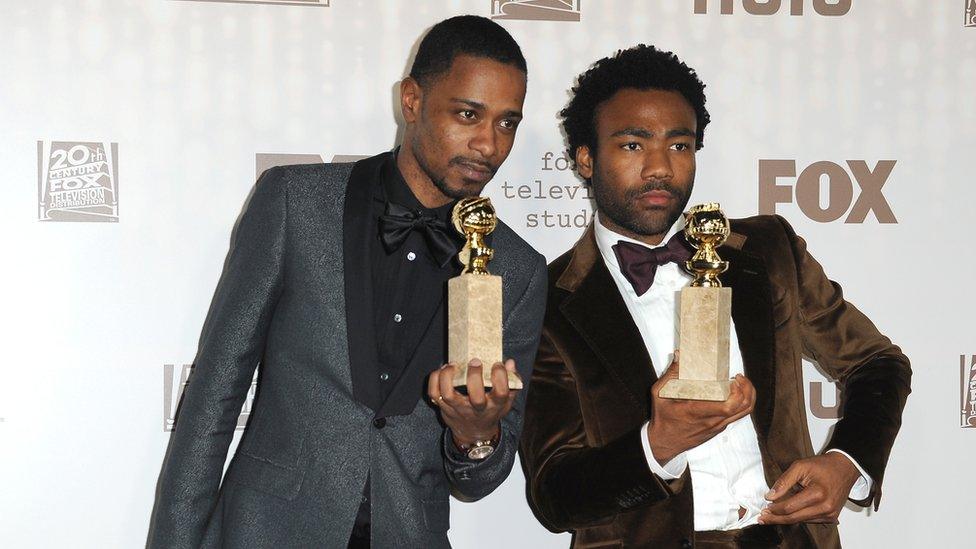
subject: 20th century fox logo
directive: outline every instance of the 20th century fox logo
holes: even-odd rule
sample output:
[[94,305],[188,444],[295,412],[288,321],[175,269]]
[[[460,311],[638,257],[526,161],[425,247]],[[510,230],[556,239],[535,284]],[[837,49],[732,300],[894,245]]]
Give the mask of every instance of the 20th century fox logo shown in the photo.
[[976,428],[976,355],[960,355],[961,389],[961,427],[966,428]]
[[[167,432],[172,431],[176,425],[178,407],[184,391],[187,386],[192,380],[191,374],[193,369],[193,364],[183,364],[179,369],[179,376],[176,375],[177,369],[174,364],[164,364],[163,400],[163,430]],[[256,376],[252,381],[235,428],[237,430],[244,430],[250,415],[257,386]]]
[[38,181],[39,221],[78,221],[115,222],[119,221],[118,204],[118,143],[96,142],[38,141]]

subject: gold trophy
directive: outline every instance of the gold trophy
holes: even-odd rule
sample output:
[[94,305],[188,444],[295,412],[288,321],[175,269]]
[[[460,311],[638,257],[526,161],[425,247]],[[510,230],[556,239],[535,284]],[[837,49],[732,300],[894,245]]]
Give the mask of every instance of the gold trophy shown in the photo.
[[708,203],[693,207],[686,214],[685,234],[688,241],[697,251],[684,267],[696,278],[680,292],[679,348],[680,352],[679,377],[670,381],[660,390],[660,396],[666,398],[717,401],[727,400],[730,390],[729,359],[731,309],[731,289],[722,287],[717,276],[727,270],[728,262],[721,259],[715,250],[725,242],[730,233],[729,223],[717,203]]
[[[472,197],[461,199],[453,208],[452,219],[455,229],[466,237],[466,243],[458,255],[458,259],[464,267],[462,273],[448,281],[448,360],[458,366],[452,383],[456,387],[467,386],[468,362],[475,357],[483,362],[483,382],[485,387],[492,387],[491,370],[494,363],[503,361],[502,316],[502,280],[500,276],[490,274],[487,267],[495,252],[485,244],[485,237],[495,229],[497,222],[494,209],[488,197]],[[508,374],[509,389],[522,389],[522,381],[512,373]]]

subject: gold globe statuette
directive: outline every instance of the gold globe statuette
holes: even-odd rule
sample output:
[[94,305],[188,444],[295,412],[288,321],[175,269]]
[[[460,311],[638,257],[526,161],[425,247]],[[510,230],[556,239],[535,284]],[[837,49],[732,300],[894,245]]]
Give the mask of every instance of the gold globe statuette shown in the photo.
[[[478,358],[483,362],[482,379],[485,387],[492,387],[491,373],[492,365],[497,362],[503,362],[502,307],[502,277],[488,273],[488,263],[494,256],[494,250],[487,245],[486,238],[497,227],[497,218],[490,199],[486,197],[468,197],[460,200],[452,210],[452,221],[455,229],[465,236],[466,243],[457,256],[464,268],[460,275],[448,280],[448,360],[457,366],[453,381],[454,387],[465,387],[467,383],[467,364],[473,358]],[[510,372],[508,382],[509,388],[522,389],[522,381]]]
[[458,255],[458,259],[464,267],[462,273],[469,274],[489,275],[487,268],[488,262],[494,257],[494,250],[485,244],[485,237],[495,229],[497,222],[495,211],[488,197],[472,197],[461,199],[454,207],[452,213],[452,221],[456,230],[466,237],[466,244]]
[[679,332],[680,363],[678,378],[667,383],[660,392],[661,397],[694,400],[727,401],[731,386],[729,376],[729,355],[731,312],[731,288],[723,288],[718,276],[729,268],[729,263],[721,259],[716,250],[725,242],[730,233],[730,225],[718,203],[708,203],[692,207],[685,215],[685,237],[697,251],[684,265],[694,278],[691,283],[680,291]]

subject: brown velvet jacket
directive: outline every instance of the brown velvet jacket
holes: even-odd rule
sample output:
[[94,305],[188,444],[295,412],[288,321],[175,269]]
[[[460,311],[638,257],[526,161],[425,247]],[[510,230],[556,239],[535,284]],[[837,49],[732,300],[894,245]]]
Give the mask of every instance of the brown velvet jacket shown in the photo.
[[[650,473],[640,439],[642,425],[652,416],[650,388],[657,378],[641,336],[599,253],[591,226],[573,248],[549,265],[549,295],[543,333],[530,386],[520,451],[530,505],[538,519],[551,531],[573,531],[573,547],[693,547],[693,506],[690,474],[669,483]],[[886,463],[901,421],[901,414],[910,389],[911,372],[908,359],[866,316],[844,299],[839,285],[827,279],[820,265],[807,253],[805,243],[780,216],[759,216],[731,222],[732,234],[719,251],[731,268],[721,277],[724,285],[732,288],[732,314],[739,340],[745,373],[758,390],[753,415],[767,481],[770,485],[796,460],[814,455],[805,411],[801,356],[809,357],[843,386],[843,413],[824,450],[835,448],[846,451],[874,480],[871,496],[858,504],[878,504]],[[803,524],[813,547],[840,547],[836,525]]]

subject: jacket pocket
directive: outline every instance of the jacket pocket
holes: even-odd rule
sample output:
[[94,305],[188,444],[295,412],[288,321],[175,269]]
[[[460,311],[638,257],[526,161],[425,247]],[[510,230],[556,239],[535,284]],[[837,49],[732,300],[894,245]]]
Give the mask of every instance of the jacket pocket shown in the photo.
[[303,468],[286,468],[243,452],[238,452],[235,459],[228,477],[232,481],[264,493],[288,500],[293,500],[299,493],[305,472]]
[[450,511],[449,500],[444,499],[438,500],[426,500],[422,501],[422,505],[425,523],[428,530],[434,532],[446,532],[449,528],[449,515]]

